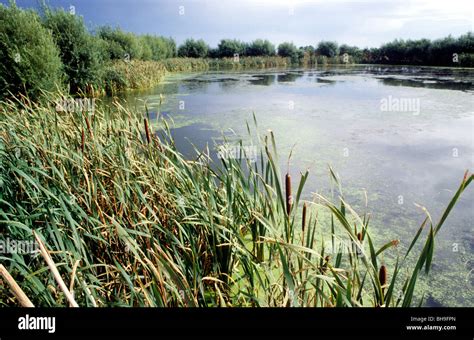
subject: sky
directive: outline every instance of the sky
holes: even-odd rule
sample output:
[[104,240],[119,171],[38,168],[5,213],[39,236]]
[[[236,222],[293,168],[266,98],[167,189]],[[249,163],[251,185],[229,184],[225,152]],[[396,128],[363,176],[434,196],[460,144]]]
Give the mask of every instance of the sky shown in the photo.
[[[147,33],[172,37],[180,44],[187,38],[203,39],[214,48],[222,38],[234,38],[244,41],[250,41],[260,38],[268,39],[276,44],[286,41],[293,41],[297,46],[315,45],[322,40],[330,40],[360,47],[379,47],[382,43],[398,39],[442,38],[450,34],[455,37],[474,30],[474,0],[292,0],[47,0],[48,4],[53,7],[62,7],[69,11],[72,5],[76,15],[82,15],[90,31],[102,25],[120,26],[123,30],[141,34]],[[18,7],[38,7],[39,0],[16,0]],[[0,0],[5,5],[9,0]]]

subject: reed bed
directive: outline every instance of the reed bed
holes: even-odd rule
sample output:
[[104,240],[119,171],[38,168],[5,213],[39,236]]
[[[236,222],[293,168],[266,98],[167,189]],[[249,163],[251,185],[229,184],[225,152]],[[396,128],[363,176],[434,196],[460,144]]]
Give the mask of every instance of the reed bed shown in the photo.
[[129,89],[141,89],[153,87],[162,81],[167,71],[166,66],[159,62],[149,61],[132,60],[128,61],[116,61],[106,68],[104,84],[105,92],[111,94]]
[[205,71],[209,69],[209,65],[206,59],[196,58],[171,58],[161,61],[168,72],[186,72],[201,71]]
[[[312,201],[301,200],[304,185],[310,178],[307,171],[297,180],[281,173],[274,136],[271,132],[258,138],[261,148],[257,162],[224,158],[214,165],[207,151],[200,152],[195,159],[185,159],[175,148],[166,121],[160,120],[161,140],[146,114],[127,110],[117,102],[103,109],[99,104],[93,113],[54,111],[54,103],[35,104],[24,97],[0,104],[0,239],[30,240],[41,246],[41,252],[0,254],[0,261],[19,287],[35,306],[146,306],[155,307],[234,306],[323,307],[362,306],[410,306],[421,302],[415,296],[416,282],[422,271],[428,272],[433,258],[435,237],[458,199],[474,178],[467,173],[441,218],[436,224],[427,216],[403,253],[394,250],[400,245],[394,239],[379,245],[372,241],[369,215],[356,213],[340,194],[335,200],[316,195]],[[0,305],[11,306],[21,303],[5,284],[0,289]],[[389,251],[397,259],[391,267],[382,260]],[[332,179],[339,186],[337,175],[331,170]]]
[[219,70],[222,69],[226,70],[231,69],[249,69],[254,68],[259,69],[266,68],[287,67],[291,65],[291,62],[289,58],[276,56],[272,57],[240,57],[237,62],[234,58],[229,58],[209,59],[208,61],[210,70],[211,69]]
[[276,57],[243,57],[236,61],[232,58],[213,59],[195,58],[171,58],[160,61],[143,61],[139,60],[119,61],[115,61],[108,66],[105,70],[104,79],[104,83],[102,87],[90,86],[85,91],[87,95],[96,97],[106,94],[112,95],[127,90],[150,88],[160,83],[167,73],[184,72],[200,72],[209,70],[232,69],[264,68],[287,67],[290,63],[288,58]]

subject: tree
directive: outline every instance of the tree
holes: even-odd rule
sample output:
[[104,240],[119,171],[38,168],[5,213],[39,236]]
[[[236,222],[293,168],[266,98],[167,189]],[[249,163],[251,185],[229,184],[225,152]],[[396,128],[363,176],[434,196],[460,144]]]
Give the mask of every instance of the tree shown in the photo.
[[328,57],[333,57],[339,54],[338,48],[338,44],[336,42],[328,41],[321,41],[318,45],[317,50],[319,54]]
[[219,42],[217,49],[219,57],[232,57],[236,54],[239,54],[241,56],[245,54],[246,47],[245,43],[242,42],[238,40],[224,39]]
[[139,40],[141,47],[141,59],[144,60],[153,60],[153,51],[145,36],[141,36],[140,35]]
[[52,31],[54,40],[60,51],[60,56],[64,66],[64,70],[71,92],[76,92],[81,89],[85,89],[89,85],[100,82],[102,75],[104,55],[100,41],[90,34],[85,27],[82,17],[77,16],[61,10],[51,10],[46,7],[43,22],[45,27]]
[[195,41],[194,39],[187,39],[178,49],[178,56],[181,57],[199,58],[203,58],[207,57],[208,52],[209,48],[203,39]]
[[281,43],[278,47],[278,55],[282,57],[292,57],[297,54],[298,49],[297,48],[293,43],[287,42],[283,42],[285,43]]
[[208,57],[211,58],[219,58],[219,50],[216,48],[209,48],[208,53]]
[[310,55],[314,55],[315,51],[315,48],[313,46],[309,45],[302,47],[299,48],[301,49],[305,52],[306,52]]
[[275,54],[275,46],[272,44],[267,40],[258,39],[249,44],[248,46],[245,54],[248,56],[274,56]]
[[110,59],[141,59],[143,54],[143,50],[138,37],[132,33],[125,32],[118,28],[113,28],[109,26],[102,26],[98,32],[98,36],[106,42],[107,49],[108,55]]
[[291,62],[294,63],[298,63],[300,58],[301,55],[302,57],[303,52],[298,50],[298,49],[293,43],[289,42],[282,42],[278,47],[278,55],[282,57],[286,57],[291,58]]
[[[177,56],[176,45],[175,41],[171,38],[167,38],[159,36],[146,35],[142,37],[145,44],[151,49],[152,55],[151,59],[156,61]],[[142,57],[145,55],[143,53]]]
[[59,51],[50,32],[42,26],[38,15],[30,10],[21,10],[12,2],[8,8],[0,3],[0,96],[7,96],[9,91],[14,95],[21,93],[28,95],[33,99],[39,98],[41,90],[52,91],[61,83],[62,67]]

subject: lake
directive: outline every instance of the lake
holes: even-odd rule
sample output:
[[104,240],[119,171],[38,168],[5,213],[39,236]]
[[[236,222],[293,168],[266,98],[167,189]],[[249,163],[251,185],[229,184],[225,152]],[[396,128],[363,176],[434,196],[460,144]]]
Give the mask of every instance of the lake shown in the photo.
[[[372,215],[372,230],[380,240],[400,239],[405,246],[410,242],[425,216],[419,205],[428,208],[435,223],[462,180],[465,170],[474,170],[474,146],[473,142],[474,120],[474,69],[360,65],[307,69],[287,69],[227,71],[172,75],[154,89],[122,95],[129,105],[143,110],[145,100],[153,120],[159,111],[161,116],[172,120],[173,134],[179,149],[189,157],[193,157],[192,145],[201,150],[208,145],[213,150],[213,159],[217,154],[213,144],[221,144],[223,134],[232,140],[237,136],[244,138],[249,147],[255,147],[248,138],[246,122],[254,130],[253,113],[256,117],[259,131],[263,134],[270,128],[275,134],[283,171],[288,168],[296,180],[301,170],[310,169],[310,174],[304,199],[311,200],[313,192],[330,194],[329,164],[339,174],[347,200],[359,210],[364,210],[367,196],[367,209]],[[426,289],[425,306],[474,306],[473,283],[473,249],[474,194],[471,188],[466,191],[437,237],[433,269],[429,276],[420,282],[420,289]],[[292,154],[288,165],[288,154]]]

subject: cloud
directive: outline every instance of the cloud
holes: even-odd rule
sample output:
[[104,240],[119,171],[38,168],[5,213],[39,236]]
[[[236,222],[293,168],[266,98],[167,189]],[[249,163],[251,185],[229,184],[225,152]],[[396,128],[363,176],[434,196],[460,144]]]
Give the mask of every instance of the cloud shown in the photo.
[[[77,10],[91,26],[107,24],[119,25],[126,30],[138,33],[149,33],[173,37],[180,43],[189,37],[202,38],[215,47],[221,38],[235,38],[248,41],[258,38],[267,38],[276,44],[285,41],[292,41],[298,45],[315,45],[321,40],[333,40],[363,47],[373,47],[396,38],[409,39],[427,38],[432,39],[440,38],[451,34],[456,36],[473,30],[473,9],[472,0],[281,0],[135,0],[96,0],[78,2]],[[52,6],[60,6],[68,8],[70,0],[48,0]],[[35,6],[38,0],[17,0],[18,5]],[[179,16],[179,6],[185,6],[185,16]],[[4,4],[8,0],[0,0]]]

